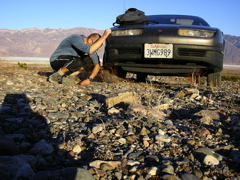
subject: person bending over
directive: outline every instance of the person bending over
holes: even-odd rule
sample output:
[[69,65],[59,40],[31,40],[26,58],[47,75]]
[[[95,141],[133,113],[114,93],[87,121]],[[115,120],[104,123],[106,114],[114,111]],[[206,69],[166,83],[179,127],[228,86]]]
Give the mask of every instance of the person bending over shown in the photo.
[[111,29],[106,29],[101,37],[98,33],[91,34],[87,37],[83,35],[75,34],[71,35],[63,40],[59,45],[50,58],[50,65],[56,72],[49,76],[49,81],[55,83],[61,83],[63,76],[67,73],[78,74],[83,68],[87,71],[92,71],[89,77],[81,82],[80,85],[89,85],[94,78],[98,73],[100,69],[100,65],[99,58],[96,51],[101,47],[105,40],[111,32]]

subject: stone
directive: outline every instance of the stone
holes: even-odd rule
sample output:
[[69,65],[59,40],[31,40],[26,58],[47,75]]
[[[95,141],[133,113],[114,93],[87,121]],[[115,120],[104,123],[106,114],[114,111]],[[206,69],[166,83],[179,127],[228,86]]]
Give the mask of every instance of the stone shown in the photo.
[[34,171],[33,170],[29,164],[19,157],[13,156],[1,156],[0,159],[0,177],[4,177],[4,179],[23,179],[21,178],[28,179],[32,179],[35,175]]
[[141,163],[138,161],[132,160],[128,160],[127,163],[127,165],[132,166],[139,165]]
[[3,155],[15,155],[20,153],[19,147],[16,144],[12,139],[2,137],[1,139],[0,137],[0,154]]
[[38,154],[47,155],[51,154],[54,150],[52,145],[48,143],[43,139],[41,141],[37,142],[34,146],[30,151],[30,154]]
[[90,167],[97,168],[99,169],[101,165],[101,164],[105,163],[106,165],[106,163],[114,167],[115,168],[116,168],[120,167],[121,163],[120,161],[106,161],[100,160],[96,160],[89,163],[89,165]]
[[43,171],[35,175],[34,180],[52,179],[60,179],[77,180],[94,180],[93,176],[90,174],[88,170],[82,168],[72,167],[68,167],[70,168],[66,168],[54,171]]
[[150,167],[148,173],[150,175],[155,176],[159,174],[159,168],[157,167]]
[[105,103],[108,108],[109,108],[121,103],[131,104],[135,104],[140,102],[140,98],[137,93],[133,92],[118,92],[118,93],[110,95],[107,99],[106,97]]
[[165,114],[155,109],[151,108],[150,107],[139,104],[133,104],[129,106],[128,109],[128,113],[136,114],[139,113],[145,115],[145,116],[154,117],[160,120],[163,120],[165,118]]
[[182,175],[181,173],[181,178],[184,180],[199,180],[201,179],[196,176],[192,174],[188,173],[183,173]]
[[171,175],[165,174],[167,175],[163,175],[162,178],[165,180],[183,180],[177,176],[173,175]]
[[62,80],[62,84],[69,86],[73,86],[79,84],[81,81],[78,76],[65,76],[67,77],[63,77]]
[[149,134],[151,132],[145,127],[143,127],[140,132],[139,135],[143,135],[144,136]]
[[211,155],[206,155],[203,160],[203,163],[206,165],[212,166],[213,165],[218,165],[219,164],[219,160],[215,157]]
[[169,165],[165,166],[162,170],[162,172],[170,174],[172,174],[173,176],[174,172],[174,167],[172,165]]
[[81,147],[79,145],[75,145],[73,149],[73,152],[78,154],[79,153],[82,151]]
[[7,78],[2,76],[0,76],[0,82],[5,81],[6,81]]
[[116,168],[107,163],[103,163],[100,165],[100,169],[104,171],[112,170]]
[[155,138],[157,141],[166,142],[167,143],[171,141],[171,137],[170,137],[166,135],[156,135]]
[[95,134],[96,134],[102,131],[104,128],[102,124],[99,124],[95,126],[92,128],[92,133]]
[[126,144],[127,142],[125,138],[121,138],[117,140],[119,141],[118,142],[121,144]]

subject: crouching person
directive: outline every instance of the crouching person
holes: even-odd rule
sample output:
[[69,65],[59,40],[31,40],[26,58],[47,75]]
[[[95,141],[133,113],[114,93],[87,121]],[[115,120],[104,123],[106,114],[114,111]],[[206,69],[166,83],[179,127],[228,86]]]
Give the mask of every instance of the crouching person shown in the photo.
[[64,39],[59,45],[55,51],[50,58],[50,65],[56,72],[49,76],[49,81],[55,83],[62,83],[62,77],[67,73],[71,73],[77,75],[83,68],[87,71],[91,70],[91,73],[89,77],[81,82],[80,85],[89,85],[94,78],[98,73],[100,69],[100,65],[99,58],[96,51],[101,47],[105,40],[111,32],[111,29],[106,29],[101,37],[98,33],[94,33],[86,37],[83,35],[74,34]]

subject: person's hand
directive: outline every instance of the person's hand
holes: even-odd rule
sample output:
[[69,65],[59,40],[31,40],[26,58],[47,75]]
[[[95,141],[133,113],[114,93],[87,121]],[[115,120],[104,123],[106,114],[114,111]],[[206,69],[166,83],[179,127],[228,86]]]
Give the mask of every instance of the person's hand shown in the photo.
[[111,34],[112,30],[111,29],[107,29],[104,31],[104,35],[107,36],[110,34]]
[[86,79],[82,81],[81,80],[80,85],[84,85],[87,86],[91,84],[89,83],[91,83],[89,79]]

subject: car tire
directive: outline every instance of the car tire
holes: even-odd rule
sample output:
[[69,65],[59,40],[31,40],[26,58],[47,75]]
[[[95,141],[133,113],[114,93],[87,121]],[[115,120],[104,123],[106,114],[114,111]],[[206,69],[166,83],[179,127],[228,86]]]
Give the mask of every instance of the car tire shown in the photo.
[[109,65],[111,66],[107,65],[109,66],[105,66],[105,69],[109,70],[110,74],[112,74],[120,78],[125,79],[126,79],[127,72],[122,69],[123,68],[119,66],[115,66]]
[[207,76],[207,85],[211,87],[220,87],[221,85],[221,72],[218,72],[214,73],[209,73]]
[[136,75],[137,82],[146,82],[147,74],[141,73],[137,73],[137,77]]

